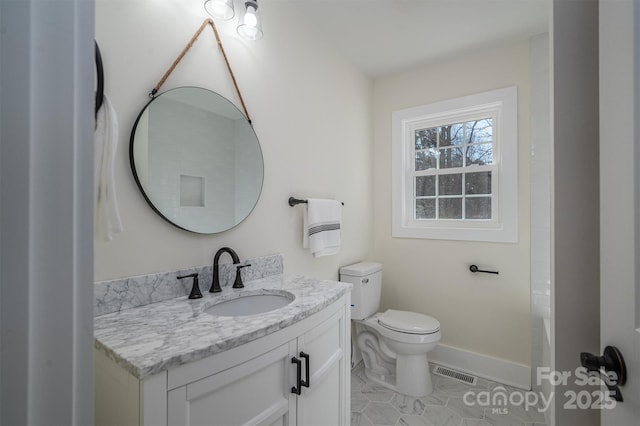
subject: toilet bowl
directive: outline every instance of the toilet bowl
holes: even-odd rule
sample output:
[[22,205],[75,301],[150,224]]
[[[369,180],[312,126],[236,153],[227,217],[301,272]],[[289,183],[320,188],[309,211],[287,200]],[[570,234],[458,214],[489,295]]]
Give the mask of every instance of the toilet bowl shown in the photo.
[[427,353],[437,345],[441,338],[440,324],[435,318],[419,313],[389,309],[384,312],[376,312],[379,307],[381,288],[382,265],[374,262],[361,262],[341,268],[340,273],[341,281],[353,283],[354,287],[352,291],[352,315],[356,331],[355,340],[363,356],[365,367],[365,375],[372,381],[406,395],[418,397],[429,395],[433,390],[428,363]]

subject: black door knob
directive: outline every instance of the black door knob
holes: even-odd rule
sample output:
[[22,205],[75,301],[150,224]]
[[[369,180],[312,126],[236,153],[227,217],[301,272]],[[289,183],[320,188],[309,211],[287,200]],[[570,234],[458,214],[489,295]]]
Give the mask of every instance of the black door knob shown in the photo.
[[618,386],[626,384],[627,373],[624,359],[620,351],[614,345],[605,347],[603,355],[599,356],[584,352],[580,354],[581,365],[586,368],[589,372],[598,372],[606,374],[604,380],[607,387],[611,392],[611,395],[616,401],[623,402],[622,395]]

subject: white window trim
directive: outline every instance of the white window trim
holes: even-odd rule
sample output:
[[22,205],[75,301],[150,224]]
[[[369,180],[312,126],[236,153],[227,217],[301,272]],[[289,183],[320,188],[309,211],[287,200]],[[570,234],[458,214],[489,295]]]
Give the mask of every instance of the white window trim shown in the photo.
[[[453,240],[481,241],[514,243],[518,241],[518,162],[517,89],[515,86],[392,112],[392,237]],[[497,142],[494,146],[494,164],[490,167],[498,173],[492,173],[492,210],[494,214],[491,220],[414,220],[413,203],[413,186],[412,175],[414,159],[410,158],[415,142],[411,129],[430,127],[442,124],[444,120],[451,122],[483,117],[487,117],[487,110],[495,110],[493,131]]]

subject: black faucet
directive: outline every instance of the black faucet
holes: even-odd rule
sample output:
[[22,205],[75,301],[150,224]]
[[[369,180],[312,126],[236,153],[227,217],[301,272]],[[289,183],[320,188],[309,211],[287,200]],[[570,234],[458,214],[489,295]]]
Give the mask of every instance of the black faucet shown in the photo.
[[[213,271],[212,284],[209,292],[221,292],[222,290],[220,286],[219,279],[219,268],[218,264],[220,256],[225,252],[230,254],[232,258],[234,264],[240,264],[240,260],[236,252],[232,249],[228,247],[223,247],[217,251],[214,257],[213,262]],[[246,265],[237,266],[236,278],[234,283],[233,288],[243,288],[244,286],[241,278],[240,271],[242,267],[252,266],[249,264],[244,264]]]

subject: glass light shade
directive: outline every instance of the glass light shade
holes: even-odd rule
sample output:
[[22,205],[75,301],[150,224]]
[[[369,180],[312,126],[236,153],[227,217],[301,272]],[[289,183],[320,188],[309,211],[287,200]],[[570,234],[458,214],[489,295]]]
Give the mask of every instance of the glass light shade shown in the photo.
[[261,27],[261,22],[258,10],[257,2],[252,0],[245,1],[245,8],[240,18],[238,27],[237,28],[237,32],[242,36],[250,40],[257,40],[262,38],[263,34]]
[[208,14],[215,18],[218,18],[224,20],[229,20],[235,15],[233,0],[206,0],[204,4],[204,8]]

